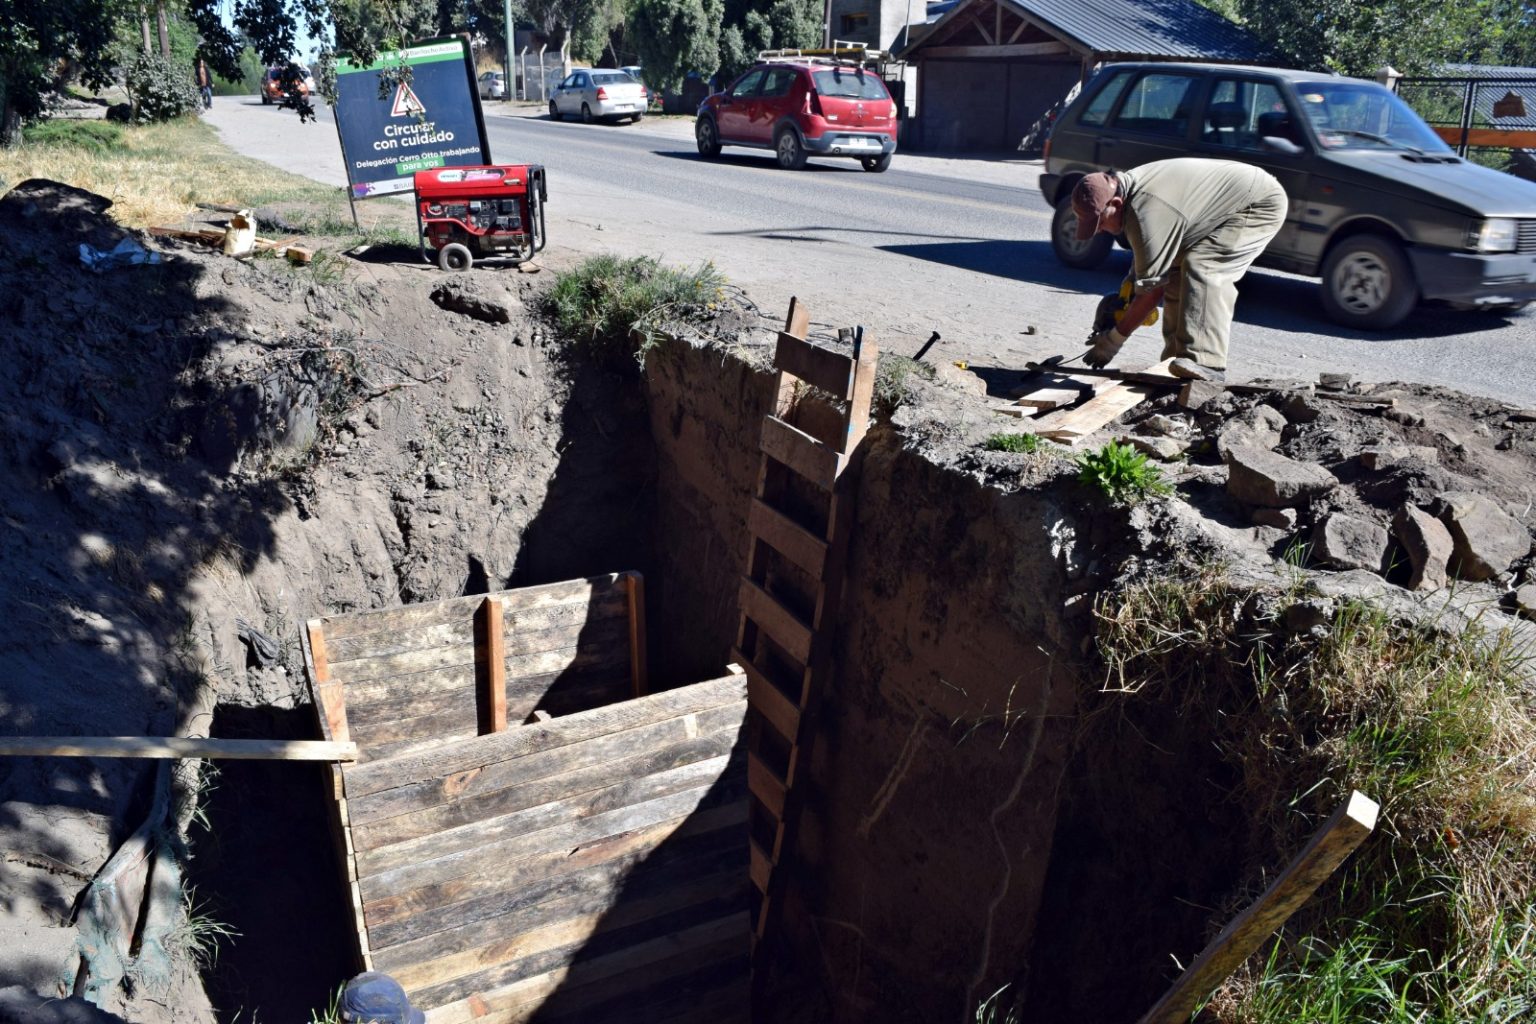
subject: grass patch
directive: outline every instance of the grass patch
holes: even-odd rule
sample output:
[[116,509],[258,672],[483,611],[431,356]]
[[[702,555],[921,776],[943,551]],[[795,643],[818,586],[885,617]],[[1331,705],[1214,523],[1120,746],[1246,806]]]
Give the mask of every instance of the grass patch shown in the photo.
[[903,405],[911,401],[915,393],[914,380],[933,381],[937,372],[932,365],[890,352],[881,352],[878,359],[872,406],[874,414],[879,417],[887,418]]
[[1505,635],[1493,636],[1476,627],[1443,631],[1398,621],[1364,604],[1343,605],[1324,636],[1290,635],[1281,626],[1285,599],[1236,588],[1217,570],[1190,578],[1143,583],[1099,608],[1099,648],[1111,671],[1107,703],[1150,699],[1171,703],[1181,718],[1199,722],[1240,781],[1231,798],[1250,810],[1253,841],[1277,867],[1354,788],[1382,803],[1379,828],[1281,934],[1215,993],[1200,1020],[1224,1024],[1277,1024],[1320,1020],[1335,1024],[1443,1024],[1527,1020],[1536,1008],[1536,731],[1522,699],[1524,659]]
[[[356,235],[345,191],[298,176],[232,152],[220,140],[215,129],[194,117],[161,124],[116,127],[121,136],[109,147],[66,137],[74,128],[47,129],[54,121],[26,131],[21,145],[0,151],[0,179],[13,185],[31,177],[58,181],[108,197],[114,204],[109,213],[122,226],[136,228],[180,223],[197,202],[228,203],[245,206],[290,206],[303,209],[303,219],[343,227],[343,235]],[[405,204],[382,201],[359,206],[365,232],[385,227],[408,231],[412,214]],[[34,134],[39,128],[64,134],[39,141]],[[296,133],[325,130],[316,126],[294,127]]]
[[1159,468],[1132,446],[1111,441],[1098,451],[1083,453],[1075,458],[1074,463],[1080,468],[1079,481],[1098,489],[1112,502],[1134,503],[1148,497],[1166,495],[1171,491]]
[[1042,450],[1046,446],[1037,435],[1029,433],[1009,433],[1002,432],[992,434],[984,441],[983,446],[986,451],[1032,454]]
[[58,147],[74,147],[91,152],[104,153],[121,145],[124,131],[121,125],[103,120],[52,119],[27,126],[22,133],[23,144]]
[[[543,299],[545,312],[553,320],[558,332],[580,350],[596,355],[634,351],[642,366],[647,353],[659,340],[662,326],[667,323],[699,323],[708,319],[723,299],[726,280],[709,261],[691,271],[668,267],[651,257],[620,258],[609,254],[590,258],[571,271],[560,275]],[[635,333],[642,335],[638,347],[632,338]]]

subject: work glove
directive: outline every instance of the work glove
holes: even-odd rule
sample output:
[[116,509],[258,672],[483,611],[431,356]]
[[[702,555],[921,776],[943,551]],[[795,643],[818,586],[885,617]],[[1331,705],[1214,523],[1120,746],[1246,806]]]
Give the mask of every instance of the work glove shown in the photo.
[[1098,303],[1092,325],[1092,333],[1096,334],[1103,331],[1116,327],[1119,313],[1124,309],[1126,301],[1119,292],[1104,295]]
[[1085,364],[1096,369],[1102,369],[1114,359],[1125,342],[1126,337],[1113,327],[1094,334],[1089,340],[1090,350],[1084,357]]

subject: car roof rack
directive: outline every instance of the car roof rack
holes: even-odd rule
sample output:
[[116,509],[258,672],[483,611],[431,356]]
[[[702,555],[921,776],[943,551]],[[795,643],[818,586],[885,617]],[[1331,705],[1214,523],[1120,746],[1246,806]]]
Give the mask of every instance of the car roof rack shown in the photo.
[[869,48],[863,42],[834,40],[833,46],[825,48],[785,48],[758,51],[758,60],[765,62],[777,62],[793,61],[830,65],[855,66],[874,65],[887,62],[890,55],[885,51]]

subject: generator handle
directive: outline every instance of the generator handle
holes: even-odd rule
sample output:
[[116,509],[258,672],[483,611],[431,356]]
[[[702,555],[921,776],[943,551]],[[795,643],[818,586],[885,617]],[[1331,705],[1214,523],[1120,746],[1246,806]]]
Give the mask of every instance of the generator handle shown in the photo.
[[[547,191],[545,169],[542,165],[530,165],[529,169],[531,205],[536,205],[537,228],[535,236],[530,239],[530,255],[544,249],[546,237],[544,205],[547,200]],[[537,181],[537,203],[533,204],[531,199],[534,195],[533,186]]]

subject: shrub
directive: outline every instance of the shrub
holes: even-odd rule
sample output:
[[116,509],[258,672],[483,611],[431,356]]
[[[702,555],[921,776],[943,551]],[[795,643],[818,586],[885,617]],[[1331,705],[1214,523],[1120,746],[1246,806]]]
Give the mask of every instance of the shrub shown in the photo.
[[156,55],[139,55],[126,68],[127,87],[133,104],[135,120],[139,122],[159,122],[168,121],[194,112],[200,107],[200,97],[189,68],[174,64]]
[[1171,489],[1162,476],[1160,469],[1149,461],[1146,455],[1127,445],[1112,441],[1096,452],[1083,453],[1074,460],[1080,469],[1079,480],[1098,489],[1112,501],[1133,503],[1146,497],[1168,494]]
[[116,149],[122,143],[123,129],[116,124],[100,120],[53,119],[29,125],[23,130],[23,139],[27,144],[79,148],[95,153],[106,153]]
[[642,336],[636,354],[643,366],[644,355],[657,342],[662,323],[698,323],[710,317],[724,296],[725,279],[709,261],[691,272],[662,266],[654,257],[623,258],[605,255],[590,258],[573,270],[559,276],[544,300],[544,307],[560,334],[597,355],[630,350],[634,333]]
[[1041,450],[1042,443],[1037,435],[1028,433],[995,433],[987,438],[982,447],[989,451],[1031,454]]
[[889,417],[896,409],[910,401],[914,393],[912,382],[913,377],[928,381],[935,379],[936,372],[933,366],[895,353],[882,352],[878,360],[872,406],[876,416]]

